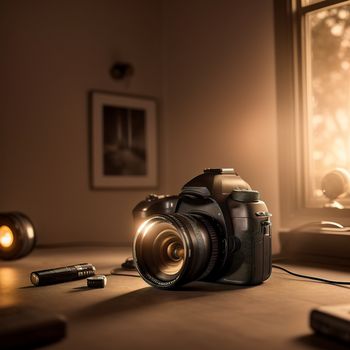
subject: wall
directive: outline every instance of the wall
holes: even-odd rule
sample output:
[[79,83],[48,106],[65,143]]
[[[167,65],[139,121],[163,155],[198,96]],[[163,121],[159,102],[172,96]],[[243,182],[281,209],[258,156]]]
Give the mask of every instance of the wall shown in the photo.
[[[160,99],[160,182],[159,192],[177,193],[185,181],[196,175],[206,167],[233,166],[254,188],[259,189],[274,215],[274,226],[279,227],[275,93],[273,15],[272,1],[205,0],[149,1],[37,1],[23,2],[9,0],[0,2],[0,39],[5,55],[0,55],[1,91],[1,124],[0,153],[1,157],[0,210],[21,209],[33,218],[41,235],[40,242],[45,243],[65,241],[96,240],[126,242],[131,240],[131,208],[148,191],[91,191],[89,187],[88,152],[87,91],[92,88],[154,96]],[[135,63],[136,75],[128,83],[116,83],[108,76],[108,69],[117,58]]]
[[[131,208],[149,191],[92,191],[89,187],[88,120],[87,94],[89,89],[98,89],[153,96],[160,99],[162,90],[161,1],[155,0],[142,1],[132,0],[74,1],[64,0],[12,1],[0,1],[0,39],[2,50],[0,57],[1,134],[0,141],[1,172],[0,183],[0,211],[20,210],[28,214],[37,226],[40,243],[94,240],[100,241],[129,242],[131,238]],[[109,69],[116,60],[126,60],[134,63],[136,74],[131,81],[124,83],[115,82],[109,76]]]
[[[178,192],[183,183],[207,167],[234,167],[239,173],[253,188],[258,189],[273,215],[274,232],[276,238],[279,225],[276,118],[273,13],[273,1],[242,1],[223,0],[219,1],[201,0],[166,2],[165,15],[165,33],[163,37],[165,45],[165,113],[167,117],[167,129],[166,188],[171,192]],[[277,239],[274,239],[274,250],[277,251]]]

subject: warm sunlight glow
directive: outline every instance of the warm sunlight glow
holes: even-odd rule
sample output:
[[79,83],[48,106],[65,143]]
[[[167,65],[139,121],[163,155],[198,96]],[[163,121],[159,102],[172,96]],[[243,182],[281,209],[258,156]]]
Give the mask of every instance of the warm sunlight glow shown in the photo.
[[[322,201],[326,200],[320,190],[322,178],[329,172],[337,168],[343,168],[350,171],[350,1],[308,13],[305,17],[306,25],[305,40],[306,66],[306,91],[307,131],[306,147],[308,154],[306,160],[307,178],[309,182],[307,196],[311,202],[321,200],[319,206],[323,205]],[[346,197],[350,200],[350,194]]]
[[9,247],[13,244],[14,238],[13,231],[12,233],[11,229],[7,226],[4,225],[0,227],[0,246],[4,248],[8,248]]
[[13,305],[18,305],[21,301],[21,296],[18,290],[18,286],[22,277],[18,269],[17,270],[13,267],[2,266],[0,269],[0,289],[1,293],[0,302],[0,308],[7,307]]

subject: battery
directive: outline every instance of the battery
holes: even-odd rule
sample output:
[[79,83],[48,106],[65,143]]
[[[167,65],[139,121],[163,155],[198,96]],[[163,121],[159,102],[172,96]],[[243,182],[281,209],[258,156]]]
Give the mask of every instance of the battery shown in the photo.
[[87,286],[91,288],[103,288],[105,287],[107,283],[107,279],[105,275],[98,275],[91,277],[87,278]]
[[83,279],[95,275],[96,269],[92,264],[88,263],[80,263],[82,264],[73,265],[69,266],[50,269],[45,270],[35,271],[30,274],[30,280],[34,286],[41,286],[54,284],[66,282],[76,280]]

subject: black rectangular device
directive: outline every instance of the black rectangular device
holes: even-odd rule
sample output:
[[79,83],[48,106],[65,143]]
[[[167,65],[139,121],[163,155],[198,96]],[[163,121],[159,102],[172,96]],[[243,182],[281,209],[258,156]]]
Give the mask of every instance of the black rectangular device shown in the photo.
[[9,306],[11,307],[0,308],[0,348],[4,350],[15,349],[28,349],[49,344],[58,341],[64,337],[66,333],[66,322],[63,316],[32,307],[22,306]]
[[312,310],[310,314],[310,325],[313,330],[317,333],[334,338],[346,343],[350,344],[350,304],[343,304],[345,305],[326,306],[320,307]]

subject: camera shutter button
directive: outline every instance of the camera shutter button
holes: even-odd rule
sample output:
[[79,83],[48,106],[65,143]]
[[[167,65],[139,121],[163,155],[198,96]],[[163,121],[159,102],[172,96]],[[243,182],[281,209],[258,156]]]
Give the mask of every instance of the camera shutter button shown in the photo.
[[234,189],[231,193],[231,198],[236,201],[248,203],[251,202],[255,202],[259,201],[259,196],[260,198],[259,192],[254,190],[240,189]]

